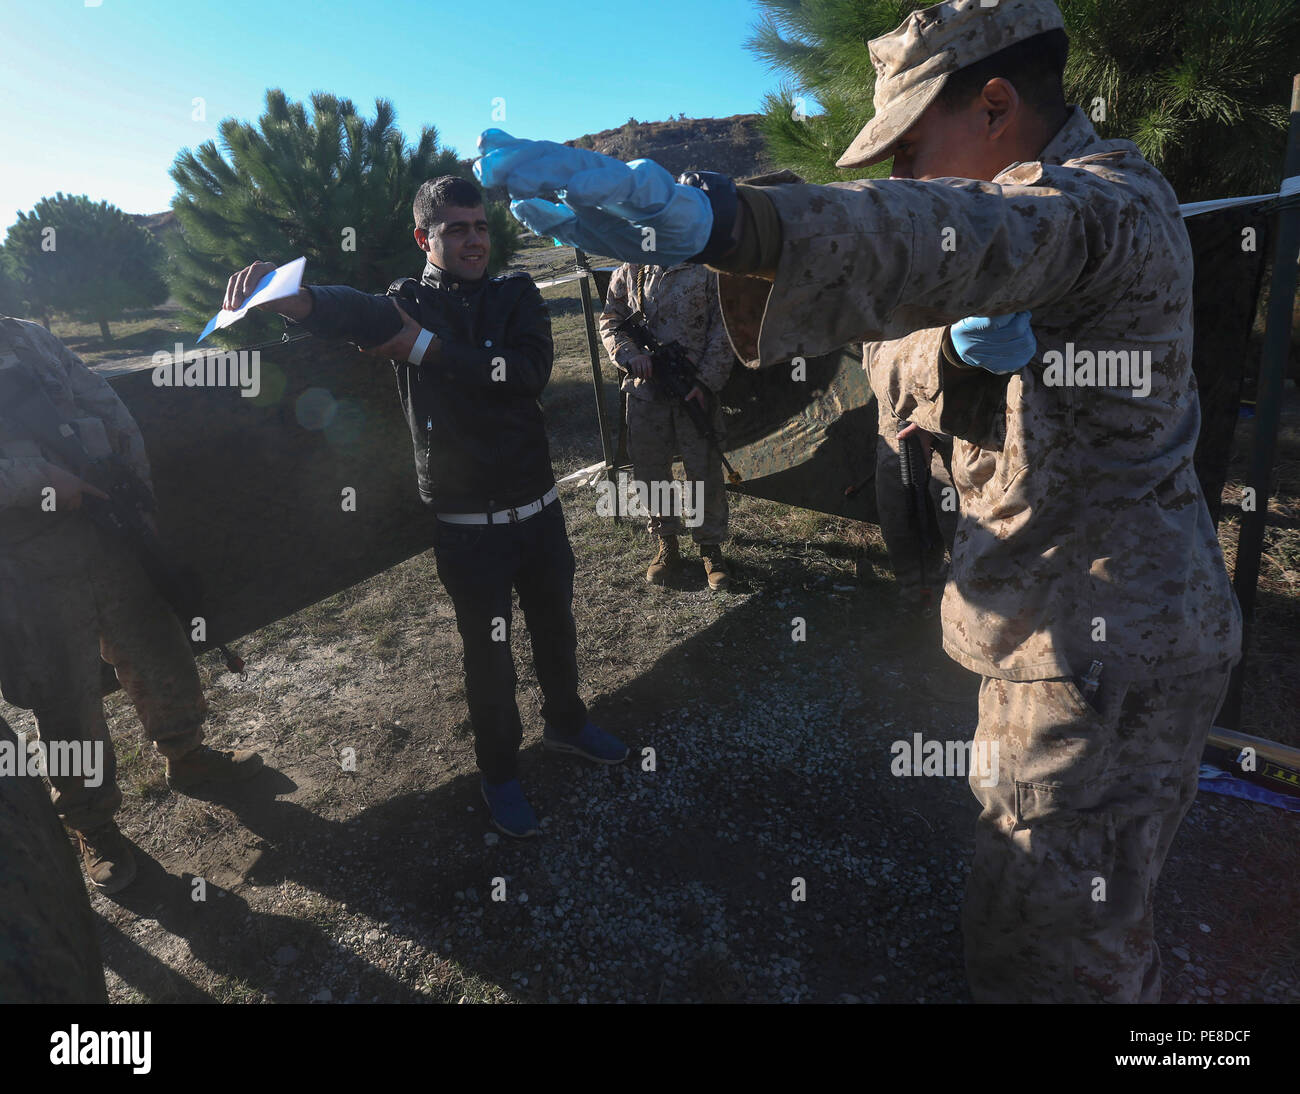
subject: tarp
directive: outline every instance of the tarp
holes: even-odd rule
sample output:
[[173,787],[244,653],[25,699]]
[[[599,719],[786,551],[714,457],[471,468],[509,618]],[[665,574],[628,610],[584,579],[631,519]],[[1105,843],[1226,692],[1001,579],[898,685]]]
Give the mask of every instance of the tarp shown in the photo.
[[[262,392],[255,398],[244,397],[236,387],[158,387],[151,368],[110,376],[110,381],[140,425],[150,456],[164,535],[177,553],[195,566],[203,577],[209,612],[209,638],[216,643],[248,633],[393,566],[432,546],[433,518],[418,498],[410,433],[402,415],[391,365],[347,346],[306,338],[259,349]],[[355,492],[355,512],[345,508],[345,489]]]

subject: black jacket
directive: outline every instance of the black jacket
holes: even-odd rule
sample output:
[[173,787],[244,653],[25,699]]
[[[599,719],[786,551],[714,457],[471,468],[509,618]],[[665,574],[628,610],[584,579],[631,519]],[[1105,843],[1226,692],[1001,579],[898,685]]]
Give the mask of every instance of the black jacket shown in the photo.
[[540,399],[554,365],[549,310],[528,274],[520,272],[474,281],[455,281],[434,264],[427,264],[420,283],[408,278],[393,284],[388,296],[366,294],[344,286],[312,286],[313,311],[300,325],[318,336],[344,338],[363,346],[376,346],[397,332],[401,324],[390,297],[399,296],[413,302],[419,322],[443,342],[438,358],[420,366],[394,360],[400,398],[412,435],[420,494],[423,501],[440,512],[486,511],[526,504],[547,492],[554,483]]

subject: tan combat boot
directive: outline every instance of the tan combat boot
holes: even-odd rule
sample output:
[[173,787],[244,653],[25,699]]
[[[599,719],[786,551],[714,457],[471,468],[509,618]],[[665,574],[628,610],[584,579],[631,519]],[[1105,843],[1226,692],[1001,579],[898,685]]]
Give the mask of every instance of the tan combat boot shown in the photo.
[[725,559],[722,554],[720,545],[714,544],[700,545],[700,554],[704,561],[704,565],[709,585],[711,590],[725,590],[729,584],[730,576]]
[[680,563],[680,558],[677,535],[660,536],[658,550],[646,572],[646,580],[650,583],[660,585],[665,584],[671,570]]
[[202,744],[179,758],[168,758],[166,766],[166,779],[168,786],[174,790],[184,792],[207,782],[231,783],[244,780],[260,771],[264,763],[259,754],[251,750],[217,750]]
[[87,832],[76,831],[81,855],[89,880],[97,889],[106,894],[113,894],[123,889],[133,881],[137,872],[136,862],[127,841],[113,820]]

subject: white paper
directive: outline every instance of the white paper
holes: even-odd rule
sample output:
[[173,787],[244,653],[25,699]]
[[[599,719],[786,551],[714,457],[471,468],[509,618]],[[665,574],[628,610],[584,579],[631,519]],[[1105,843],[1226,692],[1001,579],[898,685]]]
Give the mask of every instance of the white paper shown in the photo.
[[586,477],[594,477],[596,479],[603,477],[606,465],[603,460],[564,476],[557,480],[557,484],[577,480]]
[[292,296],[299,291],[305,266],[305,255],[273,270],[265,276],[239,309],[232,311],[223,309],[210,320],[196,341],[200,342],[214,330],[226,327],[242,319],[249,309],[263,303]]

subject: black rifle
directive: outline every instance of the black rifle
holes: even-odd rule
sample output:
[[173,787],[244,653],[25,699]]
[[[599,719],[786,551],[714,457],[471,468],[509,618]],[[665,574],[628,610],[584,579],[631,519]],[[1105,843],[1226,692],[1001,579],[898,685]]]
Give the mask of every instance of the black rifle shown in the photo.
[[[906,498],[909,519],[918,536],[921,587],[923,599],[928,606],[934,596],[928,580],[926,560],[940,538],[930,500],[929,489],[931,476],[929,460],[917,435],[913,434],[899,440],[900,476]],[[899,423],[900,432],[911,423],[904,421]]]
[[[73,427],[65,421],[40,382],[24,368],[0,369],[0,413],[15,431],[24,433],[54,454],[63,467],[109,496],[101,499],[85,492],[82,496],[82,511],[99,528],[125,541],[134,551],[150,581],[182,623],[188,637],[195,617],[203,617],[201,579],[194,568],[173,564],[159,538],[144,517],[156,511],[156,502],[149,488],[126,462],[116,455],[103,459],[91,458]],[[242,674],[245,663],[223,644],[215,643],[230,671]],[[14,345],[21,359],[29,358],[20,344]],[[42,367],[40,362],[27,359],[27,368]]]
[[740,483],[742,479],[729,462],[722,449],[720,440],[710,421],[709,414],[695,401],[686,398],[693,388],[698,387],[708,398],[713,397],[699,381],[698,371],[684,348],[676,341],[661,343],[649,330],[643,313],[637,310],[616,326],[616,333],[626,333],[641,350],[650,357],[652,364],[651,381],[670,398],[682,403],[700,435],[716,450],[727,473],[728,481],[733,484]]

